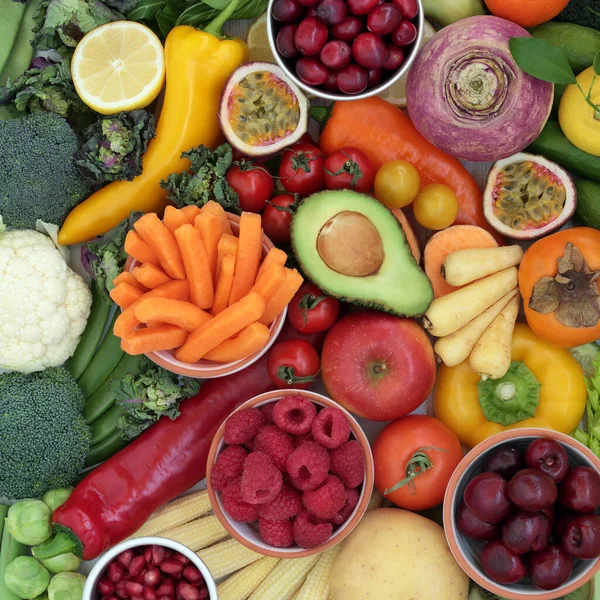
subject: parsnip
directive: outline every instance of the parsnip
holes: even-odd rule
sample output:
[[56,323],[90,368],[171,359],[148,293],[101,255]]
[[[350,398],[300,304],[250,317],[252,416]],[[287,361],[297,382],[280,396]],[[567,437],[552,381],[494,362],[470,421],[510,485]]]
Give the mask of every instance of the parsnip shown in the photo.
[[512,340],[514,328],[519,310],[520,297],[518,293],[509,302],[479,339],[470,355],[469,362],[472,369],[480,373],[483,379],[499,379],[506,374],[511,364]]
[[519,264],[523,255],[523,251],[519,245],[490,248],[464,249],[450,253],[443,261],[440,273],[451,286],[462,286],[497,272]]
[[451,367],[456,366],[468,358],[477,342],[483,334],[512,298],[517,294],[517,290],[513,289],[494,304],[478,316],[454,333],[438,339],[434,346],[435,353],[447,367]]
[[424,316],[423,325],[431,334],[437,337],[441,337],[452,334],[486,310],[509,292],[517,287],[518,281],[518,271],[514,266],[480,280],[444,296],[435,299],[430,306]]

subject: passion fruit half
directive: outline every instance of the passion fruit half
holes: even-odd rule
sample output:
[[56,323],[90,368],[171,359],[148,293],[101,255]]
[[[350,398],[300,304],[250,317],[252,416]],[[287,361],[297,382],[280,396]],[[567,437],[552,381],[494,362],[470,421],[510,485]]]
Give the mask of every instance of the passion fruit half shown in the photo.
[[499,161],[494,164],[489,174],[484,195],[484,215],[491,226],[504,236],[523,240],[539,238],[563,226],[575,212],[577,201],[577,192],[573,181],[568,172],[555,163],[541,156],[524,153],[520,153]]
[[297,142],[306,133],[308,125],[309,105],[307,98],[302,92],[285,74],[279,66],[266,62],[250,62],[241,66],[234,71],[227,82],[222,95],[219,108],[219,118],[222,131],[228,142],[246,156],[263,156],[275,153]]

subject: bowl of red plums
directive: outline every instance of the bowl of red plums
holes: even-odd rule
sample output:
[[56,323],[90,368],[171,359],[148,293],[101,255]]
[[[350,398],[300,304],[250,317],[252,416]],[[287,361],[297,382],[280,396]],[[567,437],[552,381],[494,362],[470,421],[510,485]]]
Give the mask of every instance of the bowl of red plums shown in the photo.
[[419,48],[422,36],[424,19],[421,0],[269,0],[267,26],[270,45],[277,62],[289,77],[308,94],[330,100],[345,100],[368,97],[381,93],[404,75],[408,70]]
[[466,455],[451,477],[444,500],[444,525],[450,549],[463,570],[478,584],[489,591],[509,600],[551,600],[565,596],[587,583],[600,568],[600,460],[586,447],[568,435],[548,430],[533,428],[506,431],[491,437],[477,446]]

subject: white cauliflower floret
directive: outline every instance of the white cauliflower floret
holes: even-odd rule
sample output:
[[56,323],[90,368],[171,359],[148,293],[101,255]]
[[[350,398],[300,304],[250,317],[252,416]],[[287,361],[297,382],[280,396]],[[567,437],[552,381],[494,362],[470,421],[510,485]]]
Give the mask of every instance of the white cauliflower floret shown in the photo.
[[0,232],[0,368],[27,373],[61,365],[73,354],[86,325],[90,312],[92,298],[90,290],[81,277],[70,269],[51,239],[42,233],[30,230]]

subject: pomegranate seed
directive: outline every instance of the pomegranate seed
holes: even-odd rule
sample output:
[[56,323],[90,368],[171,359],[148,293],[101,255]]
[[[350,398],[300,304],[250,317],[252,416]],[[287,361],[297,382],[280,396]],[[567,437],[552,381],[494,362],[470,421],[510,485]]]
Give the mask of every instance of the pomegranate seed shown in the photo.
[[153,545],[149,548],[151,548],[151,558],[150,562],[155,566],[161,563],[165,558],[165,549],[161,546],[157,545]]
[[199,600],[200,595],[198,589],[186,582],[180,582],[177,587],[177,594],[184,600]]
[[107,578],[103,578],[97,582],[97,590],[100,594],[105,595],[111,595],[115,592],[115,587],[114,583]]
[[127,550],[123,552],[118,556],[117,561],[122,567],[126,569],[129,565],[134,556],[134,554],[132,550]]
[[170,559],[165,561],[159,566],[161,570],[165,573],[172,575],[179,575],[183,570],[183,565],[178,560]]
[[170,596],[174,595],[175,591],[174,583],[169,580],[161,582],[163,583],[157,588],[156,592],[158,596]]
[[186,566],[183,572],[183,577],[189,582],[193,584],[197,584],[203,580],[202,573],[195,567],[191,565]]
[[154,587],[160,583],[161,579],[161,574],[159,569],[155,567],[156,568],[149,569],[144,575],[144,585]]
[[172,555],[172,559],[176,560],[182,564],[185,565],[189,565],[191,562],[191,560],[183,554],[176,552]]
[[125,590],[132,596],[140,596],[143,590],[143,585],[132,581],[127,581],[125,584]]
[[144,600],[157,600],[157,598],[155,590],[150,587],[144,587],[142,597],[143,595]]
[[208,589],[209,588],[205,587],[199,590],[199,596],[198,600],[208,600],[209,598],[209,594]]
[[104,595],[103,600],[119,600],[117,596],[105,596]]
[[107,576],[109,580],[113,583],[118,583],[124,579],[124,571],[120,565],[115,562],[109,564],[107,571]]
[[168,596],[162,596],[157,599],[159,600],[174,600],[174,597],[170,595]]
[[145,581],[145,575],[147,571],[147,569],[143,569],[135,578],[130,578],[137,583],[144,585]]
[[120,598],[127,598],[129,595],[125,587],[126,582],[124,581],[120,581],[122,582],[117,583],[115,587],[115,591],[116,595]]
[[129,566],[129,573],[131,577],[136,577],[144,570],[146,563],[145,557],[143,555],[139,555],[134,557],[131,562]]
[[152,561],[152,546],[149,546],[144,549],[143,555],[146,562],[149,563]]
[[131,596],[131,600],[144,600],[143,597],[144,596],[139,596],[135,595],[137,596]]

